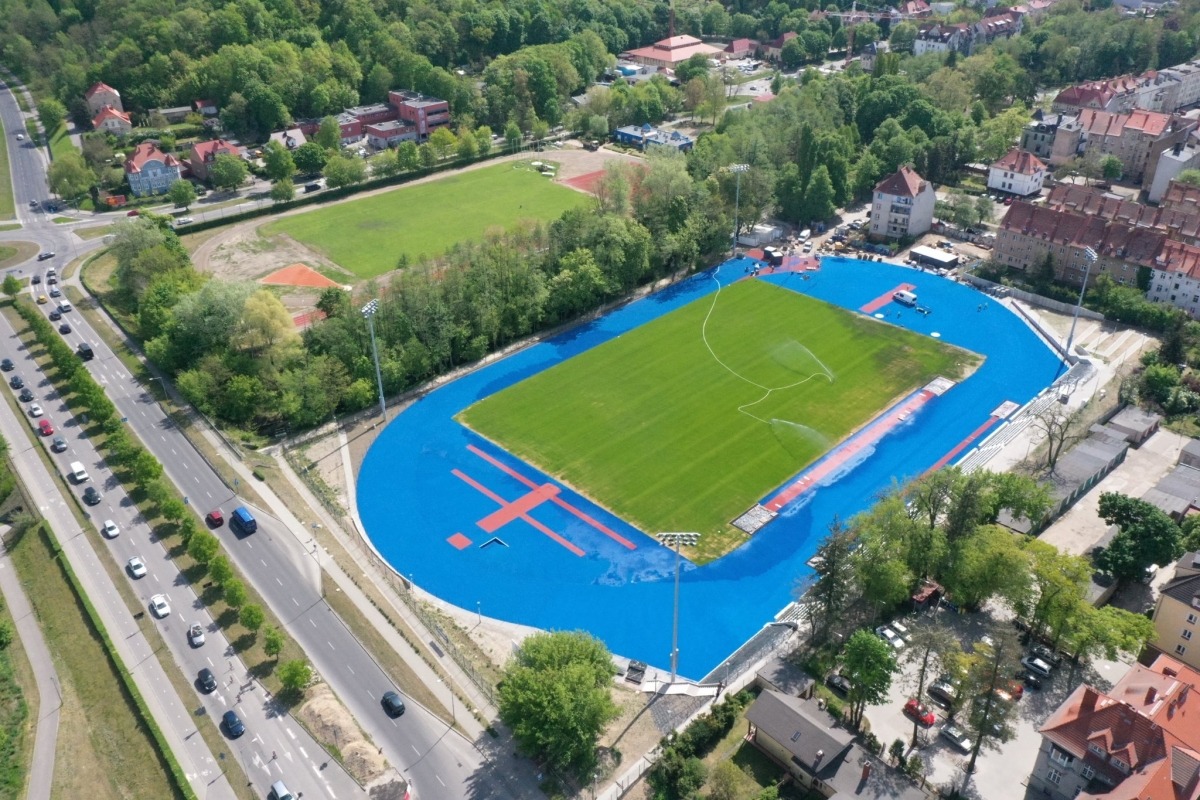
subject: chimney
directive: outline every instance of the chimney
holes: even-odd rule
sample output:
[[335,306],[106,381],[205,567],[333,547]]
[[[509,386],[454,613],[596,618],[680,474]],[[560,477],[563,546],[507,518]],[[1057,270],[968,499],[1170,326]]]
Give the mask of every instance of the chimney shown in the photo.
[[813,764],[813,768],[815,772],[818,769],[821,762],[823,759],[824,751],[820,749],[816,752]]
[[1144,703],[1148,705],[1153,703],[1157,696],[1157,691],[1153,686],[1147,689]]
[[861,783],[866,783],[869,779],[871,775],[872,769],[872,765],[870,761],[867,761],[863,766],[862,774],[861,779]]

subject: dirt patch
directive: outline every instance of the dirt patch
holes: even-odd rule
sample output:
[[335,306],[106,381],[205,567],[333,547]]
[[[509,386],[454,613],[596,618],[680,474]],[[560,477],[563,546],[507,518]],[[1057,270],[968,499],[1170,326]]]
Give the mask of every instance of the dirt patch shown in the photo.
[[262,283],[270,285],[295,286],[314,288],[327,288],[340,286],[339,284],[302,263],[296,263],[268,275],[261,279]]
[[310,689],[307,698],[296,714],[318,741],[340,753],[343,765],[354,778],[361,783],[367,783],[382,777],[389,767],[379,749],[366,740],[350,713],[326,684],[322,683]]

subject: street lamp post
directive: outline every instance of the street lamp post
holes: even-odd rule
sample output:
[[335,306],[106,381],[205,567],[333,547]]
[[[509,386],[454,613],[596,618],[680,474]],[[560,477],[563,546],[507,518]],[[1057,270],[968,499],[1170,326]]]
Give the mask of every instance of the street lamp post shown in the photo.
[[379,307],[379,299],[373,299],[363,306],[361,311],[368,324],[372,346],[381,410],[382,422],[387,423],[385,400],[378,351],[373,322],[373,318]]
[[731,258],[735,258],[737,255],[738,231],[740,206],[740,177],[742,173],[748,171],[750,167],[748,164],[733,164],[728,167],[729,171],[734,172],[736,177],[735,190],[735,211],[732,244]]
[[673,618],[672,647],[671,654],[671,677],[668,686],[673,685],[676,680],[679,648],[678,647],[680,591],[680,545],[694,546],[700,537],[698,533],[677,532],[659,533],[659,539],[661,543],[674,546],[676,558],[675,566]]
[[1085,273],[1078,300],[1074,311],[1066,347],[1066,356],[1068,363],[1070,367],[1070,357],[1076,325],[1084,298],[1090,273],[1091,266],[1099,259],[1097,254],[1091,247],[1086,247],[1084,250],[1086,264]]

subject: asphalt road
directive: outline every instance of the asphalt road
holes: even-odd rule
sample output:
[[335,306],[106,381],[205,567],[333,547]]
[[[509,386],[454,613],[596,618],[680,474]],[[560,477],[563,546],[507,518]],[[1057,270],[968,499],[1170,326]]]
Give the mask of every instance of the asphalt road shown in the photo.
[[[336,691],[363,729],[410,782],[414,796],[456,798],[512,798],[500,781],[492,780],[482,754],[438,717],[412,702],[407,713],[394,721],[381,712],[380,697],[394,685],[321,597],[319,567],[310,551],[306,531],[292,531],[261,509],[251,509],[260,522],[257,534],[237,538],[226,526],[217,531],[228,554],[284,624],[288,633],[299,643],[322,678]],[[130,374],[79,314],[69,313],[73,332],[66,337],[73,346],[86,339],[97,355],[87,366],[144,445],[161,461],[167,474],[199,515],[219,506],[228,514],[241,503],[196,450],[181,432],[172,427],[152,396]],[[26,228],[1,234],[0,239],[22,239],[58,252],[54,260],[23,264],[23,276],[65,262],[103,245],[100,240],[81,241],[70,233],[78,224],[56,225],[29,208],[29,200],[47,200],[44,154],[27,143],[9,148],[18,212]],[[276,745],[266,744],[278,757],[273,762],[296,766],[286,777],[292,789],[292,771],[315,782],[312,789],[301,789],[307,797],[347,797],[335,787],[330,794],[323,755],[286,738]],[[175,651],[184,627],[174,612],[163,625],[182,668],[191,679],[205,657],[225,643],[210,642],[199,652]],[[115,488],[105,487],[104,500],[94,516],[136,526],[130,509],[123,518]],[[24,129],[23,117],[10,91],[0,91],[0,117],[9,133]],[[122,534],[109,545],[121,564],[136,550],[151,553],[146,537]],[[177,583],[169,591],[173,608],[188,608],[188,619],[202,614],[189,590]],[[253,781],[262,768],[250,753],[247,771]],[[151,574],[167,570],[165,563],[152,565]],[[258,688],[263,714],[271,712]],[[87,469],[98,468],[99,458],[93,455]],[[258,732],[265,740],[271,725]],[[174,581],[166,573],[158,581]],[[228,701],[227,690],[218,693]]]

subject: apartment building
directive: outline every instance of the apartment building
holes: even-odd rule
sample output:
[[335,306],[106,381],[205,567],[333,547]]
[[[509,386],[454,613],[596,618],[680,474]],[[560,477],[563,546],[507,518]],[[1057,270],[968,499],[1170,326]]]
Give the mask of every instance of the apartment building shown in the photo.
[[896,172],[880,181],[874,188],[870,232],[872,236],[886,238],[898,238],[919,236],[931,229],[936,197],[932,184],[924,179],[906,164]]
[[1112,155],[1121,160],[1124,179],[1146,183],[1145,189],[1149,187],[1161,153],[1179,143],[1186,142],[1189,135],[1197,126],[1198,121],[1155,112],[1137,110],[1127,113],[1114,113],[1102,110],[1084,109],[1078,115],[1063,122],[1057,128],[1049,164],[1059,166],[1087,153],[1094,153],[1100,157]]
[[1012,148],[1005,156],[990,166],[987,184],[988,188],[1024,197],[1040,194],[1047,171],[1046,165],[1034,155],[1019,148]]

